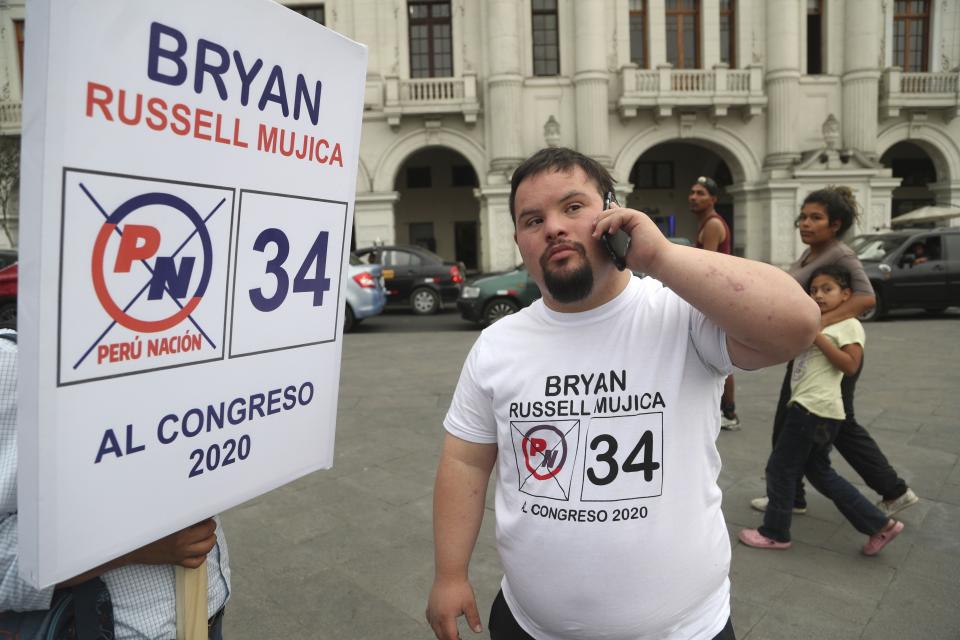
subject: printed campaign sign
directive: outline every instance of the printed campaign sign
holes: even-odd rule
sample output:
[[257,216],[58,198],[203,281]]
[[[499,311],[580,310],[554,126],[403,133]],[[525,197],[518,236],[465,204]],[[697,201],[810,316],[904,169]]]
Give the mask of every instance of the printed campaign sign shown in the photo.
[[343,291],[357,171],[367,49],[281,6],[265,0],[171,0],[161,3],[132,3],[125,0],[40,1],[28,3],[21,200],[19,446],[18,506],[21,573],[36,586],[54,584],[312,471],[331,466],[342,343]]

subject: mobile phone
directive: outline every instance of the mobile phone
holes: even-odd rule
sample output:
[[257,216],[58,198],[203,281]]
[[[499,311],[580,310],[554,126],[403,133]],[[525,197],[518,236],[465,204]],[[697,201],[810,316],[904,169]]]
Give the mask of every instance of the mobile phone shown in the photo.
[[[631,239],[629,235],[623,229],[619,229],[615,234],[611,235],[606,232],[602,234],[600,241],[607,251],[618,270],[623,271],[626,267],[626,255],[630,247]],[[613,192],[607,192],[604,201],[604,210],[609,209],[611,205],[617,202]]]

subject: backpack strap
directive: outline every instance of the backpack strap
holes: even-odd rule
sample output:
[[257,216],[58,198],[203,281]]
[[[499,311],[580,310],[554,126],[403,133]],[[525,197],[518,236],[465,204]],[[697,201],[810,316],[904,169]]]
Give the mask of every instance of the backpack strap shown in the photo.
[[73,598],[74,620],[77,640],[112,640],[114,636],[114,622],[112,604],[109,592],[104,582],[98,577],[82,583],[71,588]]

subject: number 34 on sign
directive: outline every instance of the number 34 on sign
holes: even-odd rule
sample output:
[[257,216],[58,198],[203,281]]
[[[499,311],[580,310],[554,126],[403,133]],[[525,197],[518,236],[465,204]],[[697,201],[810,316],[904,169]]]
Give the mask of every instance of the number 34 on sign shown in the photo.
[[347,204],[343,202],[241,190],[238,221],[236,272],[234,286],[230,357],[235,357],[333,341],[342,311],[339,292],[340,273],[328,271],[328,265],[337,265],[344,248]]

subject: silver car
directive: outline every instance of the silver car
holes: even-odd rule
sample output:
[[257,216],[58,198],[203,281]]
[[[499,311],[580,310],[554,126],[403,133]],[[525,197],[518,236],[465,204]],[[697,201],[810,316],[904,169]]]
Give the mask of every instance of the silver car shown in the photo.
[[351,252],[348,279],[345,298],[346,300],[344,316],[344,333],[350,332],[362,319],[382,313],[386,300],[383,282],[383,271],[380,264],[365,264]]

